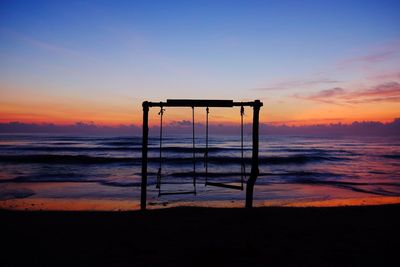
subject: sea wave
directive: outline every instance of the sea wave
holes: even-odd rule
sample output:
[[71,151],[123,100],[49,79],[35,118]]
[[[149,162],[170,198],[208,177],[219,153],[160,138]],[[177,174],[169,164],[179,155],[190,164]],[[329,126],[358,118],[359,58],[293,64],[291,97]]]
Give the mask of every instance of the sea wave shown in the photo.
[[[128,180],[124,181],[113,180],[105,178],[106,179],[91,179],[87,177],[79,175],[73,174],[56,174],[58,175],[50,174],[40,174],[38,175],[30,175],[20,176],[10,179],[4,179],[0,180],[0,184],[17,183],[96,183],[107,186],[118,187],[140,187],[141,183],[137,181],[133,182]],[[156,183],[150,182],[147,184],[150,186]]]
[[133,164],[138,163],[141,161],[138,159],[123,157],[89,156],[85,155],[57,155],[45,154],[43,155],[4,155],[0,156],[0,162],[17,163],[27,164],[36,163],[46,163],[69,164],[95,164],[118,163],[128,163]]
[[98,179],[90,179],[89,177],[74,173],[56,173],[58,174],[50,173],[39,173],[41,174],[23,175],[17,176],[13,178],[9,179],[2,179],[1,178],[0,183],[23,183],[46,182],[55,182],[53,183],[61,182],[59,183],[66,182],[81,182],[83,183],[98,182],[102,180]]
[[[141,183],[139,182],[132,182],[122,181],[124,182],[118,181],[112,181],[104,180],[97,183],[99,183],[106,186],[121,187],[140,187],[141,185]],[[148,185],[149,187],[149,184]]]
[[[70,146],[66,145],[58,146],[53,145],[37,146],[27,145],[29,146],[0,145],[0,148],[15,151],[36,151],[51,152],[55,151],[72,152],[91,152],[112,151],[141,152],[143,147],[139,146],[80,146]],[[161,148],[163,153],[181,153],[186,154],[195,152],[196,153],[205,153],[206,149],[202,147],[198,147],[194,149],[194,151],[192,147],[184,147],[169,146]],[[208,148],[208,153],[230,152],[241,151],[241,148],[218,148]],[[160,147],[153,147],[148,147],[148,151],[153,152],[158,152]],[[243,149],[246,151],[250,151],[252,149]]]
[[16,199],[27,198],[35,194],[33,190],[25,188],[18,189],[0,188],[0,199],[1,201],[5,200]]
[[301,179],[296,179],[295,183],[302,184],[327,185],[329,185],[358,192],[378,195],[385,196],[400,196],[400,192],[395,192],[382,188],[382,186],[400,187],[400,183],[392,182],[381,182],[375,183],[355,182],[343,181],[325,180],[321,180],[306,178],[299,178]]
[[[141,163],[141,157],[122,157],[100,156],[76,155],[64,155],[42,154],[36,155],[0,155],[0,162],[19,163],[48,163],[71,164],[99,164],[122,163],[137,164]],[[284,156],[264,156],[259,158],[259,164],[303,164],[322,161],[337,161],[346,160],[346,158],[329,156],[318,155],[298,154],[300,155]],[[211,164],[240,164],[243,162],[246,164],[251,164],[251,158],[244,158],[243,160],[239,157],[215,156],[213,157],[208,157],[208,162]],[[167,164],[178,164],[193,163],[193,157],[181,157],[179,158],[162,158],[162,161]],[[159,158],[151,157],[147,160],[151,163],[159,161]],[[204,159],[202,156],[195,159],[197,163],[202,163]]]
[[141,146],[142,144],[142,142],[126,141],[108,141],[106,142],[102,142],[96,143],[100,145],[113,146],[118,146],[116,147],[123,146]]
[[383,155],[381,156],[385,158],[396,159],[400,159],[400,154],[390,154],[388,155]]

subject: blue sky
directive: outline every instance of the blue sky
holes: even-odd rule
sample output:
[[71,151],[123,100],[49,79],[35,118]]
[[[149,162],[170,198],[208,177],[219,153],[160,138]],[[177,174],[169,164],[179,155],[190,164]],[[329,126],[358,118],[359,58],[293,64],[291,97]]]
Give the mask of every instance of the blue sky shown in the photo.
[[[112,117],[119,116],[128,124],[131,113],[139,113],[141,100],[163,100],[167,98],[225,98],[238,100],[261,99],[270,105],[264,121],[339,120],[369,119],[386,120],[396,115],[397,102],[390,101],[367,107],[373,110],[386,110],[384,114],[374,117],[367,113],[358,118],[351,114],[367,108],[354,105],[343,110],[314,99],[322,91],[338,87],[343,88],[348,96],[362,90],[370,90],[382,84],[398,83],[400,34],[399,1],[28,1],[2,1],[0,3],[0,88],[4,105],[10,106],[2,114],[9,119],[64,122],[71,111],[81,110],[82,118],[74,114],[70,120],[90,120],[100,123],[113,123]],[[52,111],[27,112],[40,106]],[[338,117],[328,113],[332,108]],[[131,121],[136,122],[140,116],[136,115]],[[387,75],[386,81],[378,78]]]

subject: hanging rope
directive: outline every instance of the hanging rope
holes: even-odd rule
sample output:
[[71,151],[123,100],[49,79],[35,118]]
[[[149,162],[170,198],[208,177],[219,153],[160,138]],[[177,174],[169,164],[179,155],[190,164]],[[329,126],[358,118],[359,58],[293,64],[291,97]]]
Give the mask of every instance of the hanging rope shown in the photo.
[[157,174],[156,188],[159,189],[159,196],[161,193],[161,187],[162,169],[162,153],[163,127],[163,116],[165,109],[161,106],[160,110],[158,114],[160,117],[160,127],[159,146],[159,168]]
[[244,181],[246,178],[246,167],[244,159],[244,122],[243,124],[244,118],[244,114],[245,114],[243,105],[242,107],[241,105],[240,115],[241,113],[241,186],[243,191],[243,185]]
[[206,144],[204,158],[205,176],[205,181],[207,184],[208,178],[208,135],[209,117],[209,107],[207,107],[206,110]]
[[192,133],[193,151],[193,180],[194,192],[196,195],[196,160],[195,143],[195,121],[194,112],[195,110],[193,105],[192,107]]

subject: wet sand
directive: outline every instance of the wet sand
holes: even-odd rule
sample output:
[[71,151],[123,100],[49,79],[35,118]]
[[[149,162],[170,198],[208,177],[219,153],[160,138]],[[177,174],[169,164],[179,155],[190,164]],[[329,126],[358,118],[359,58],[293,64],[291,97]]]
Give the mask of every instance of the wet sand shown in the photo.
[[[94,199],[86,199],[40,198],[32,197],[16,199],[0,200],[0,209],[10,210],[31,211],[136,211],[140,209],[140,201],[135,200],[111,199],[102,200]],[[364,196],[336,198],[324,199],[323,194],[317,198],[274,199],[262,201],[254,201],[254,207],[336,207],[351,206],[368,206],[377,205],[400,204],[400,197],[378,196]],[[244,200],[237,201],[225,201],[227,200],[215,201],[204,200],[196,201],[172,201],[160,199],[156,201],[149,201],[147,207],[149,209],[171,208],[178,207],[199,207],[206,208],[210,207],[215,208],[240,208],[244,207]]]
[[378,206],[316,208],[298,208],[280,207],[256,208],[252,210],[207,208],[175,208],[145,211],[113,212],[78,212],[0,211],[0,219],[3,249],[1,261],[3,266],[205,266],[210,265],[231,266],[385,266],[398,259],[399,225],[400,205],[383,205]]

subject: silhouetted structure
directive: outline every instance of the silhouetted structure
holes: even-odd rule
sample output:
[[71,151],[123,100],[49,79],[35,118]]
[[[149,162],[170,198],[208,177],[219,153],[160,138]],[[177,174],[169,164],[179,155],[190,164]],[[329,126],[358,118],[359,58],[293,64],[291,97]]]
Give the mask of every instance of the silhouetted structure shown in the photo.
[[[239,189],[243,190],[243,176],[245,172],[243,161],[243,124],[244,106],[253,107],[252,144],[252,159],[250,176],[247,182],[246,191],[246,201],[245,208],[252,208],[254,186],[259,173],[259,160],[258,156],[259,150],[259,113],[260,109],[264,104],[258,100],[247,102],[234,102],[231,100],[200,100],[175,99],[164,102],[143,102],[143,122],[142,145],[142,171],[141,194],[141,209],[146,210],[147,192],[147,180],[148,174],[147,170],[148,160],[148,135],[149,131],[148,120],[148,114],[151,107],[160,107],[160,164],[157,176],[157,187],[159,190],[159,195],[196,193],[196,173],[195,154],[194,107],[205,107],[207,112],[206,127],[206,151],[205,156],[206,178],[206,185],[224,187],[234,189]],[[164,107],[192,107],[192,122],[193,144],[193,182],[194,190],[185,192],[173,192],[161,193],[161,178],[162,146],[162,120],[164,111]],[[208,115],[210,107],[241,107],[241,137],[242,159],[242,169],[241,186],[237,186],[213,182],[209,182],[207,178],[208,138]]]

